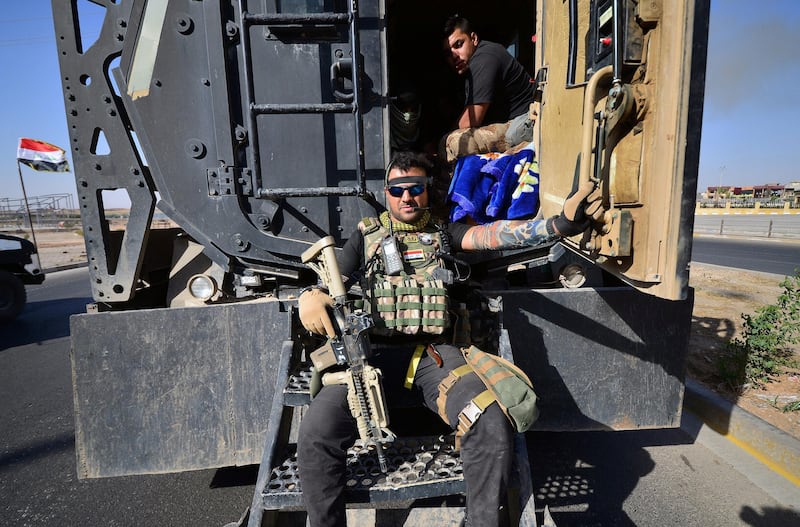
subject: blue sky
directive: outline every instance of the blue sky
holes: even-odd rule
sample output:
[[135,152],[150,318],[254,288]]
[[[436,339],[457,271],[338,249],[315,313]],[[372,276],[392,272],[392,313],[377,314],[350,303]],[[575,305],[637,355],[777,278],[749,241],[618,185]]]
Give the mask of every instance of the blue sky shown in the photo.
[[[800,51],[800,3],[796,0],[712,0],[703,134],[698,189],[719,185],[786,184],[800,179],[796,154],[800,149]],[[18,137],[36,138],[67,148],[69,144],[49,0],[5,1],[0,18],[0,60],[4,80],[0,85],[2,116],[0,128],[0,198],[22,198],[16,163]],[[35,172],[23,166],[22,170],[28,197],[75,192],[74,175]]]

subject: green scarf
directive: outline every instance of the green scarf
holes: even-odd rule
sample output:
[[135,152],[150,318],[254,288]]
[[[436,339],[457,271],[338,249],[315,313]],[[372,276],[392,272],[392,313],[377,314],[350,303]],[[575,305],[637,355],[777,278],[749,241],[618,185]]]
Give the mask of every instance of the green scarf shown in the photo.
[[394,231],[402,231],[411,232],[420,231],[426,227],[431,220],[431,216],[430,212],[426,210],[420,219],[416,222],[412,224],[407,223],[395,220],[391,220],[391,227],[390,222],[389,212],[385,211],[380,215],[379,219],[384,228]]

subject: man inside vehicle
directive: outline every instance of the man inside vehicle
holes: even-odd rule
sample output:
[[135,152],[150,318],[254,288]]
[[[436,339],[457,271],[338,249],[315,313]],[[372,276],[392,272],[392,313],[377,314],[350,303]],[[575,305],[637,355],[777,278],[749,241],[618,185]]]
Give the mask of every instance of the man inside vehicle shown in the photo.
[[480,39],[466,18],[455,15],[447,19],[444,28],[444,49],[446,60],[463,81],[464,91],[464,106],[458,118],[455,131],[444,137],[442,147],[444,157],[449,163],[464,155],[497,151],[501,152],[532,139],[532,120],[529,113],[535,90],[535,85],[526,71],[500,44]]

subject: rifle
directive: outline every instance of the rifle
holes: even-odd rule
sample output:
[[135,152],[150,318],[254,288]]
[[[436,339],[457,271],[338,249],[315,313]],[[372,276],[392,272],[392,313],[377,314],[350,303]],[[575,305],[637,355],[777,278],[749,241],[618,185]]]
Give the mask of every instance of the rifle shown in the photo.
[[352,310],[347,301],[347,295],[334,250],[335,243],[333,237],[327,235],[301,254],[301,260],[317,273],[321,280],[327,287],[334,302],[333,306],[334,320],[339,331],[322,350],[334,354],[329,364],[347,365],[347,370],[340,372],[325,373],[322,377],[323,385],[344,384],[348,386],[348,403],[351,413],[356,420],[359,436],[366,445],[374,445],[381,471],[385,473],[389,470],[381,443],[391,441],[396,437],[388,428],[388,420],[380,370],[369,365],[366,361],[371,354],[368,330],[374,324],[370,314]]

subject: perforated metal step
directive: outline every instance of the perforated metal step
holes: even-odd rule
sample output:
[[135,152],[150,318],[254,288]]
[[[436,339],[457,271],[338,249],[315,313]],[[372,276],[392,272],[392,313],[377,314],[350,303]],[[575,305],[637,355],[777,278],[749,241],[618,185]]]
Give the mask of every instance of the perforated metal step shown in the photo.
[[291,372],[284,389],[284,404],[287,406],[297,407],[309,404],[311,399],[310,396],[311,366],[307,364],[301,364],[295,371]]
[[[373,447],[365,448],[363,443],[359,441],[348,451],[346,479],[346,499],[349,505],[369,503],[372,508],[392,508],[405,506],[411,501],[421,498],[454,495],[465,491],[461,459],[453,444],[453,435],[445,436],[403,437],[385,445],[384,449],[389,466],[388,474],[381,474]],[[292,444],[290,456],[273,469],[263,494],[264,509],[289,511],[303,509],[301,488],[295,450]]]

